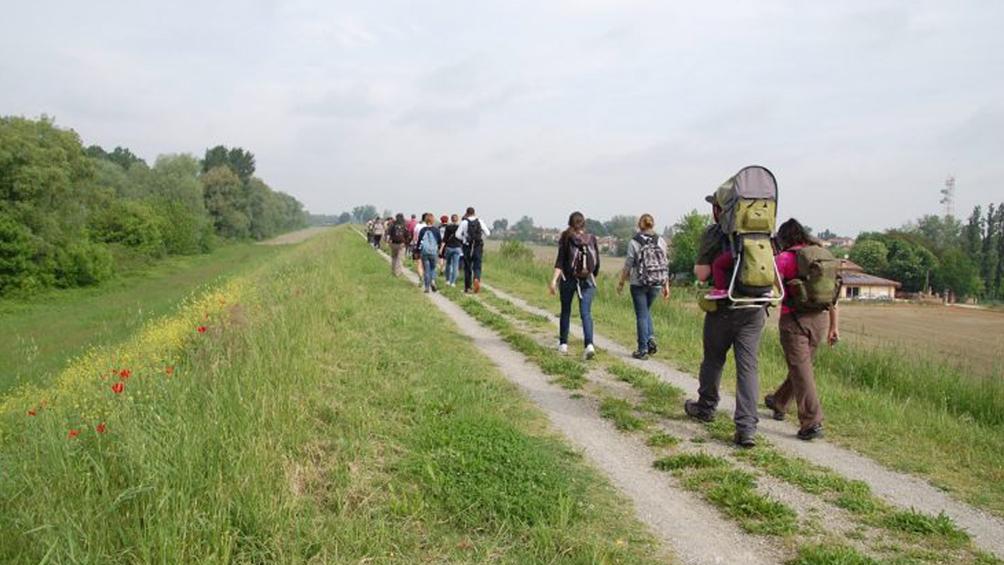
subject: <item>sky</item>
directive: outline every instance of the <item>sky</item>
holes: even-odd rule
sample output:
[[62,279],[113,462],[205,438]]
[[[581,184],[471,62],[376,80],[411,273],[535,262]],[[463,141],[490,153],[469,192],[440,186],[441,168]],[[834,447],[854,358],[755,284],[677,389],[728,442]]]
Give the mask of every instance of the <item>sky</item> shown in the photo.
[[85,144],[124,145],[152,163],[158,154],[188,152],[201,156],[207,146],[244,146],[256,155],[259,176],[275,188],[296,196],[314,213],[337,213],[368,202],[381,210],[446,213],[474,205],[485,219],[532,217],[538,225],[562,226],[573,209],[595,218],[651,212],[662,226],[705,204],[702,198],[744,165],[761,164],[773,170],[779,182],[779,214],[845,235],[897,226],[922,215],[943,213],[939,192],[950,173],[956,180],[956,215],[965,218],[976,204],[1004,201],[1004,1],[688,2],[614,0],[302,1],[5,1],[0,48],[0,115],[48,116],[79,133]]

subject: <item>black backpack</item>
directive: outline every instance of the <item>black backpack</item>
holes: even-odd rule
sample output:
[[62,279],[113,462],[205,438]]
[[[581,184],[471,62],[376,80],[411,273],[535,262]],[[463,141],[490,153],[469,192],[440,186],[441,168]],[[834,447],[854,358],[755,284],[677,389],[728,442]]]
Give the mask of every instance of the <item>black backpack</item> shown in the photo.
[[389,236],[392,243],[397,244],[405,244],[408,240],[408,231],[406,226],[401,223],[395,222],[391,227]]
[[577,235],[571,236],[569,242],[571,248],[572,256],[571,263],[573,275],[578,279],[583,280],[592,280],[596,268],[598,259],[593,241],[593,237],[588,234],[582,234],[581,236]]
[[479,219],[475,219],[471,220],[468,220],[467,233],[467,237],[469,244],[475,245],[475,246],[483,244],[483,230]]

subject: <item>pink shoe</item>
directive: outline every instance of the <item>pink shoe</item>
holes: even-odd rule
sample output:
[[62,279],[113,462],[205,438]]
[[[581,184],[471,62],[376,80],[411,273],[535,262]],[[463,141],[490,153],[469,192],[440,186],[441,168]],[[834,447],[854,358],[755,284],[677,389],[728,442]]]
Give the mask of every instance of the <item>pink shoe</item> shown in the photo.
[[705,299],[710,300],[720,300],[728,298],[728,289],[712,289],[705,295]]

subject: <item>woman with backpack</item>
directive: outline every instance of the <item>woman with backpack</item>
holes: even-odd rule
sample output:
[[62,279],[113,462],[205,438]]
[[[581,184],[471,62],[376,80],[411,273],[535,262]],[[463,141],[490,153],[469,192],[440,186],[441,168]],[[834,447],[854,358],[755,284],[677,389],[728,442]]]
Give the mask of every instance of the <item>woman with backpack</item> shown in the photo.
[[777,230],[778,245],[781,250],[776,259],[777,267],[785,287],[786,297],[782,306],[779,322],[780,340],[788,367],[787,377],[774,393],[765,397],[765,405],[772,410],[774,420],[783,420],[788,403],[794,398],[800,424],[797,438],[808,441],[823,435],[823,415],[817,393],[813,368],[813,360],[819,344],[824,340],[831,346],[839,342],[839,319],[836,301],[839,293],[839,283],[836,273],[836,259],[818,243],[798,221],[792,218],[783,223]]
[[442,245],[442,237],[439,228],[434,225],[434,216],[430,212],[423,215],[424,225],[418,232],[417,241],[417,248],[420,256],[425,293],[436,290],[435,281],[437,264]]
[[599,273],[600,261],[597,238],[585,231],[586,222],[582,213],[577,211],[571,214],[568,221],[568,227],[561,235],[558,245],[558,252],[554,267],[554,274],[549,286],[549,292],[553,295],[560,289],[561,311],[559,333],[559,352],[566,354],[570,326],[571,306],[574,297],[578,295],[580,316],[582,321],[585,350],[584,357],[588,360],[593,358],[596,352],[593,343],[593,323],[591,313],[591,306],[596,290],[596,277]]
[[631,296],[635,311],[638,349],[631,355],[637,359],[644,359],[657,352],[651,308],[659,293],[668,300],[670,292],[670,281],[667,254],[667,245],[664,239],[655,232],[653,215],[645,213],[638,220],[638,231],[628,245],[624,268],[621,273],[617,288],[618,293],[622,293],[625,282],[630,281]]
[[453,214],[444,229],[443,246],[444,244],[444,270],[446,282],[448,286],[455,287],[459,271],[459,264],[462,254],[462,242],[458,234],[459,226],[459,215]]

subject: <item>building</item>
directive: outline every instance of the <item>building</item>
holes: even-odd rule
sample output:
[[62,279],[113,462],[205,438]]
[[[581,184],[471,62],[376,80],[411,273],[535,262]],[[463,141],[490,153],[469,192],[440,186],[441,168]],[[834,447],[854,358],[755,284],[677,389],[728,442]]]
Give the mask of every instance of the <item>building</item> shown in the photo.
[[839,271],[842,281],[840,298],[880,300],[894,300],[897,290],[902,286],[899,282],[872,275],[865,273],[862,267],[847,259],[842,259]]
[[820,241],[823,247],[829,248],[833,247],[849,249],[854,245],[856,239],[848,237],[834,237],[826,239]]

